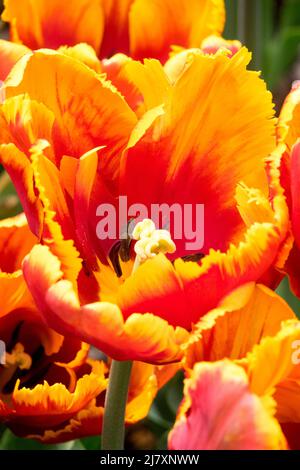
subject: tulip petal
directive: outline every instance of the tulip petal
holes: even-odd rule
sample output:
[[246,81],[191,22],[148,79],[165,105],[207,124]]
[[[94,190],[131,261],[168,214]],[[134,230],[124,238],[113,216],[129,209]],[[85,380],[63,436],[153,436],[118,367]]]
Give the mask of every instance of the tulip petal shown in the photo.
[[129,15],[130,9],[135,0],[106,0],[102,2],[105,19],[105,29],[100,54],[101,58],[108,58],[117,53],[128,53],[129,49]]
[[[179,345],[187,338],[187,332],[180,328],[174,329],[163,320],[150,314],[133,314],[125,322],[118,306],[107,302],[100,302],[88,305],[80,306],[78,298],[70,281],[58,281],[62,276],[58,259],[52,255],[47,247],[37,246],[25,260],[23,266],[24,274],[34,298],[40,304],[49,324],[60,330],[67,332],[85,339],[89,343],[108,353],[113,358],[119,360],[134,359],[154,363],[164,363],[178,361],[182,355]],[[35,284],[38,277],[39,285]]]
[[[6,84],[5,88],[7,97],[25,93],[32,99],[43,103],[56,117],[53,132],[53,140],[56,157],[58,165],[63,155],[73,156],[79,158],[85,153],[99,146],[107,146],[106,156],[103,160],[103,166],[109,162],[125,148],[131,132],[136,124],[137,118],[121,96],[110,83],[80,62],[69,57],[49,50],[45,50],[26,56],[19,61]],[[39,81],[34,80],[39,75]]]
[[274,412],[274,404],[269,400],[263,400],[250,392],[247,377],[243,369],[227,361],[213,364],[207,363],[196,364],[191,379],[186,380],[185,387],[185,397],[176,424],[169,437],[169,449],[174,450],[285,450],[287,445],[279,425],[273,416]]
[[[173,87],[169,87],[162,98],[165,109],[164,115],[156,119],[152,126],[136,144],[128,149],[122,160],[120,193],[128,195],[128,205],[142,203],[147,206],[150,214],[151,204],[164,203],[170,207],[174,204],[203,204],[205,208],[205,242],[201,253],[207,253],[210,248],[228,249],[228,240],[235,242],[243,227],[237,210],[234,197],[237,184],[242,181],[250,187],[258,187],[267,195],[267,182],[264,166],[264,159],[273,149],[275,145],[274,133],[273,106],[265,85],[255,72],[247,71],[246,66],[250,59],[249,53],[243,48],[231,59],[222,53],[212,56],[195,53],[190,65]],[[177,241],[177,256],[181,256],[184,249],[185,237]],[[143,81],[142,95],[150,89],[149,82]],[[161,90],[161,84],[157,84],[155,91]],[[144,66],[150,71],[149,63]],[[129,68],[138,66],[128,64]],[[222,231],[218,230],[222,225]]]
[[191,47],[200,47],[202,40],[206,37],[212,34],[219,34],[223,31],[225,19],[225,6],[223,0],[135,0],[130,12],[130,43],[131,55],[138,60],[149,57],[154,57],[163,61],[167,60],[172,45],[176,45],[188,48]]
[[104,21],[101,3],[97,0],[77,0],[72,3],[65,3],[62,10],[61,0],[51,0],[51,2],[43,0],[24,0],[22,3],[17,0],[5,0],[5,9],[1,19],[11,23],[11,32],[12,40],[21,42],[32,49],[37,49],[42,47],[57,48],[60,46],[72,46],[82,42],[89,44],[97,51],[99,50],[102,38],[104,25]]
[[265,395],[274,392],[274,388],[287,379],[293,377],[296,373],[300,379],[300,367],[295,365],[293,358],[295,351],[294,342],[300,340],[300,322],[295,318],[283,322],[280,331],[273,337],[265,337],[259,344],[255,345],[253,349],[247,356],[244,363],[248,374],[251,390],[259,395]]
[[202,318],[196,326],[187,345],[185,352],[185,364],[188,369],[192,369],[195,363],[203,361],[217,361],[226,358],[233,360],[243,359],[262,338],[275,336],[280,330],[282,321],[296,318],[284,300],[265,286],[252,283],[243,286],[234,291],[222,301],[220,305]]
[[1,65],[0,72],[0,80],[3,81],[7,78],[11,70],[18,60],[30,51],[30,49],[23,45],[0,39],[0,61]]

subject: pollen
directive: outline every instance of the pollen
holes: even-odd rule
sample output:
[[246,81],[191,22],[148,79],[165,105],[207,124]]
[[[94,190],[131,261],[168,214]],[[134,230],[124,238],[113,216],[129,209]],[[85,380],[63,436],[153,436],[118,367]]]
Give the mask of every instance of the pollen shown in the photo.
[[138,223],[133,232],[133,238],[138,241],[135,246],[135,252],[137,256],[136,262],[139,264],[143,263],[147,260],[154,257],[159,253],[168,254],[166,253],[173,254],[176,250],[176,246],[172,239],[169,231],[165,230],[157,230],[153,221],[149,219],[144,219],[142,222]]

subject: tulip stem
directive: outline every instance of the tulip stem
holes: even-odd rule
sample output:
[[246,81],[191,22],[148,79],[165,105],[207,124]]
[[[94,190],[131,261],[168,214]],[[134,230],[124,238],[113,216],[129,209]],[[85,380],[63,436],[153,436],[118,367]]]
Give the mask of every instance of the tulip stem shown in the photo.
[[130,378],[133,361],[121,362],[113,360],[110,369],[109,383],[106,395],[102,434],[102,450],[124,450],[125,425],[125,414]]

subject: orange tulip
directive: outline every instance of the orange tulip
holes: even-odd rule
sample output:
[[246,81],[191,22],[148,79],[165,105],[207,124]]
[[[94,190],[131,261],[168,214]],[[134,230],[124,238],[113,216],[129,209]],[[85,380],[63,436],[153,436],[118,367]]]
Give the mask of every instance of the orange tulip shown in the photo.
[[300,272],[299,268],[300,256],[300,201],[298,189],[300,178],[300,82],[296,82],[292,90],[286,99],[281,111],[277,128],[277,149],[271,156],[269,164],[272,173],[270,180],[273,186],[281,187],[281,191],[284,192],[289,208],[291,223],[291,229],[286,245],[292,248],[287,250],[287,254],[283,255],[283,262],[280,270],[289,275],[292,288],[296,295],[300,297]]
[[[295,436],[290,430],[300,429],[299,403],[300,395],[299,379],[300,375],[300,323],[292,311],[283,300],[272,291],[261,285],[247,284],[222,301],[219,307],[202,318],[196,327],[185,352],[185,366],[189,376],[195,364],[203,362],[213,362],[229,359],[239,366],[243,368],[247,375],[247,386],[250,392],[264,401],[271,397],[274,402],[274,415],[287,437],[291,447],[300,445],[300,440],[295,444]],[[212,413],[216,412],[213,407],[215,394],[211,396]],[[232,445],[237,445],[238,441],[233,440]],[[216,402],[217,408],[220,403]],[[227,389],[225,385],[225,394]],[[228,431],[230,433],[230,425]]]
[[[0,158],[16,186],[32,231],[42,240],[43,246],[36,246],[24,262],[24,274],[36,302],[52,327],[63,333],[75,334],[85,341],[96,346],[115,359],[163,363],[180,361],[182,354],[181,347],[193,325],[233,290],[247,282],[263,279],[272,264],[277,264],[278,251],[286,237],[288,217],[284,196],[279,193],[269,204],[264,159],[275,148],[272,98],[257,73],[246,70],[251,55],[242,48],[231,59],[223,50],[212,56],[193,50],[181,76],[172,82],[158,61],[146,61],[144,65],[131,60],[126,67],[126,78],[132,92],[142,97],[137,114],[133,112],[124,99],[105,79],[72,58],[49,51],[36,52],[21,59],[5,84],[6,99],[1,109]],[[148,209],[153,202],[182,205],[200,203],[205,205],[205,242],[201,252],[186,252],[186,239],[176,240],[177,252],[171,257],[160,254],[144,263],[133,274],[134,251],[133,247],[120,259],[116,242],[105,243],[97,238],[97,208],[100,202],[116,204],[122,194],[128,198],[128,204],[143,203]],[[186,255],[195,255],[199,262],[182,260]]]
[[[0,315],[1,346],[5,345],[6,351],[1,350],[0,381],[0,420],[19,436],[33,438],[46,442],[61,442],[80,437],[100,434],[104,407],[104,401],[109,368],[102,362],[88,359],[89,348],[75,338],[65,338],[47,327],[35,305],[22,276],[21,263],[23,258],[37,241],[29,229],[23,214],[17,217],[0,221],[0,246],[1,250],[0,269],[1,310]],[[147,414],[158,389],[166,383],[179,367],[158,368],[135,362],[133,369],[126,412],[126,423],[130,424],[144,418]]]
[[134,58],[139,59],[151,57],[165,61],[173,45],[185,47],[199,47],[203,39],[212,34],[220,35],[223,31],[225,19],[225,11],[224,0],[78,0],[66,3],[62,9],[60,0],[53,0],[49,2],[45,0],[23,1],[22,5],[18,0],[4,0],[5,9],[2,16],[3,20],[9,22],[11,27],[11,39],[32,49],[37,49],[46,47],[55,49],[61,46],[74,46],[80,43],[85,43],[93,47],[100,58],[107,58],[119,52],[128,54]]

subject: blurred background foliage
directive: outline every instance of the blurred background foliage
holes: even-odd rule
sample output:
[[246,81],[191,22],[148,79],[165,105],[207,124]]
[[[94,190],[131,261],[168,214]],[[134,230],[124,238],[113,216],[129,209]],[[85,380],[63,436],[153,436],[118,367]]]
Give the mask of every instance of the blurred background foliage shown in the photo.
[[[262,74],[274,96],[278,111],[294,80],[300,79],[300,0],[226,0],[227,12],[227,22],[224,36],[229,39],[238,39],[253,52],[252,69],[261,70]],[[131,449],[166,449],[168,433],[174,422],[178,406],[182,398],[183,382],[183,376],[180,372],[160,391],[146,420],[127,429],[126,448]],[[99,437],[88,438],[59,445],[46,446],[34,441],[17,438],[8,430],[3,427],[0,430],[0,450],[22,450],[27,449],[46,450],[50,449],[71,450],[94,450],[99,449]],[[6,173],[0,169],[0,218],[8,217],[16,214],[21,211],[21,207],[13,187]],[[288,280],[284,279],[277,292],[288,302],[300,319],[300,301],[290,292]],[[2,38],[7,38],[8,34],[6,25],[0,23],[0,34]],[[0,0],[0,10],[2,6],[2,0]]]

